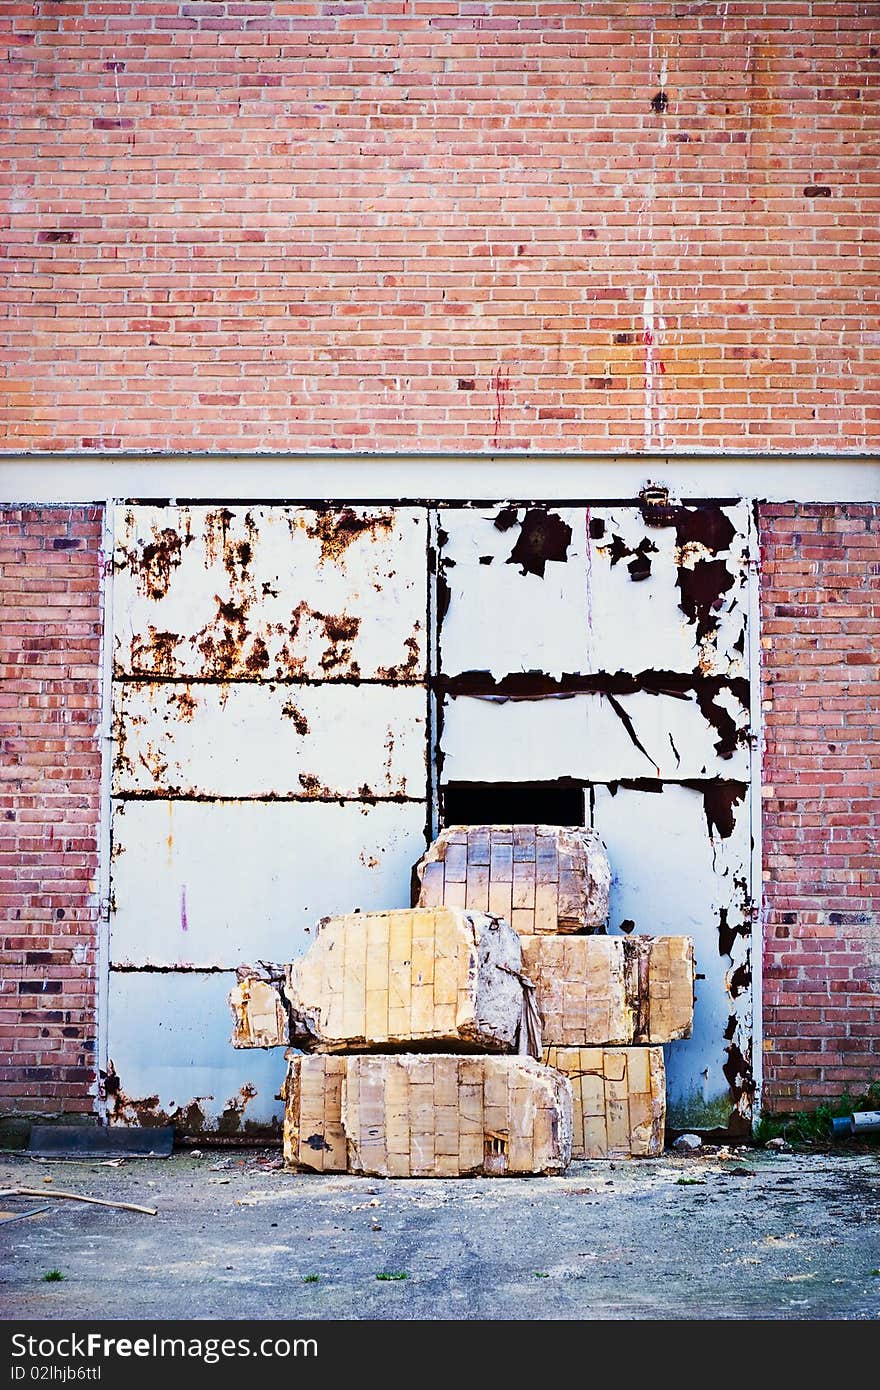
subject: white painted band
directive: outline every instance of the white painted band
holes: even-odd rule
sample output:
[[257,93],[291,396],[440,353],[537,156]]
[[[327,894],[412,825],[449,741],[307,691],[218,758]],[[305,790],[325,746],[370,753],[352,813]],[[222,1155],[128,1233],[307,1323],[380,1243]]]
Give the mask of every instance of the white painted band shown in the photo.
[[880,455],[819,455],[695,454],[588,455],[544,453],[478,455],[362,453],[241,453],[233,454],[60,453],[0,454],[0,504],[64,504],[96,502],[106,498],[298,501],[491,501],[508,497],[554,501],[585,502],[631,499],[648,483],[667,486],[674,495],[686,498],[754,498],[770,501],[831,502],[880,502]]

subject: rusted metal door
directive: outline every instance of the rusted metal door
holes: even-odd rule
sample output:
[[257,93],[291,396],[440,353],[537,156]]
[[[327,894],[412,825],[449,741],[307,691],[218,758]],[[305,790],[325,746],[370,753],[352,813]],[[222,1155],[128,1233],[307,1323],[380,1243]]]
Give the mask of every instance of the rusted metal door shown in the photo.
[[694,1037],[667,1049],[671,1124],[744,1129],[752,1095],[751,903],[749,672],[750,519],[747,504],[633,504],[584,507],[514,503],[434,508],[120,506],[115,519],[113,832],[110,954],[108,1098],[115,1119],[150,1123],[171,1115],[192,1130],[204,1126],[232,1133],[277,1123],[281,1054],[233,1051],[226,997],[240,962],[286,961],[303,952],[316,921],[326,913],[407,905],[412,865],[439,820],[492,818],[586,820],[605,838],[614,871],[611,931],[694,935],[699,976]]
[[231,1020],[225,999],[241,962],[285,962],[304,951],[317,919],[327,913],[409,905],[410,868],[424,849],[428,802],[427,711],[427,519],[425,509],[165,506],[130,505],[116,508],[114,560],[114,742],[107,1093],[111,1119],[156,1124],[170,1117],[191,1131],[260,1132],[277,1123],[283,1059],[279,1052],[235,1052],[230,1045]]
[[750,1123],[752,1080],[750,753],[748,642],[750,519],[747,503],[672,506],[660,499],[652,503],[558,508],[530,504],[441,508],[436,519],[439,630],[436,686],[441,774],[440,815],[451,820],[494,801],[497,819],[535,819],[522,813],[532,797],[550,815],[557,795],[563,821],[571,818],[572,793],[582,791],[582,814],[607,844],[613,874],[611,932],[688,933],[695,938],[698,977],[694,1037],[666,1048],[670,1124],[742,1132]]

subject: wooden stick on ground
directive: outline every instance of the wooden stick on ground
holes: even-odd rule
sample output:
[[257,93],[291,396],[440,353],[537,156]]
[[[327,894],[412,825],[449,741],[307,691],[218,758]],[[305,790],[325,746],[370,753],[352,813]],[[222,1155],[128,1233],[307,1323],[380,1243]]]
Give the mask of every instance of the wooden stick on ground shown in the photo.
[[108,1201],[61,1190],[40,1188],[17,1187],[0,1192],[0,1197],[17,1196],[32,1196],[56,1199],[68,1199],[118,1209],[132,1211],[150,1215],[157,1215],[157,1209],[131,1203]]

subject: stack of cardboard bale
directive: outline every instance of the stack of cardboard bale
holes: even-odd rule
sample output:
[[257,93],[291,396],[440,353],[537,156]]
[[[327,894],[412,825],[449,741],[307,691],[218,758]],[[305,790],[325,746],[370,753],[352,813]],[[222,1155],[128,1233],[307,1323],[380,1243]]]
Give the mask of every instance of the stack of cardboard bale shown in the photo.
[[543,1060],[569,1077],[573,1090],[573,1158],[657,1155],[662,1151],[665,1120],[665,1069],[661,1044],[690,1036],[693,1017],[694,964],[692,939],[685,937],[606,937],[611,880],[607,855],[596,833],[586,829],[527,825],[523,826],[453,826],[443,831],[417,867],[420,904],[454,903],[503,915],[521,936],[524,974],[534,983],[541,1022]]
[[415,869],[420,891],[416,908],[326,918],[309,953],[283,970],[242,967],[231,999],[236,1047],[292,1046],[285,1085],[284,1159],[291,1168],[407,1176],[559,1172],[574,1158],[657,1154],[663,1147],[665,1080],[661,1043],[690,1035],[693,1001],[693,949],[689,938],[605,937],[610,871],[604,848],[592,830],[541,826],[473,826],[446,828]]

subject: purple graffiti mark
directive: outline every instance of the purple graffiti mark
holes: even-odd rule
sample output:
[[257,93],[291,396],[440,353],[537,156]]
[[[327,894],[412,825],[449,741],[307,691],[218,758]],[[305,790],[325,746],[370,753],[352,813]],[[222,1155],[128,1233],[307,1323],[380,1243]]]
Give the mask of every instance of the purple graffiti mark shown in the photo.
[[180,916],[181,928],[183,932],[188,932],[188,923],[186,901],[186,888],[184,884],[181,891],[181,903]]

